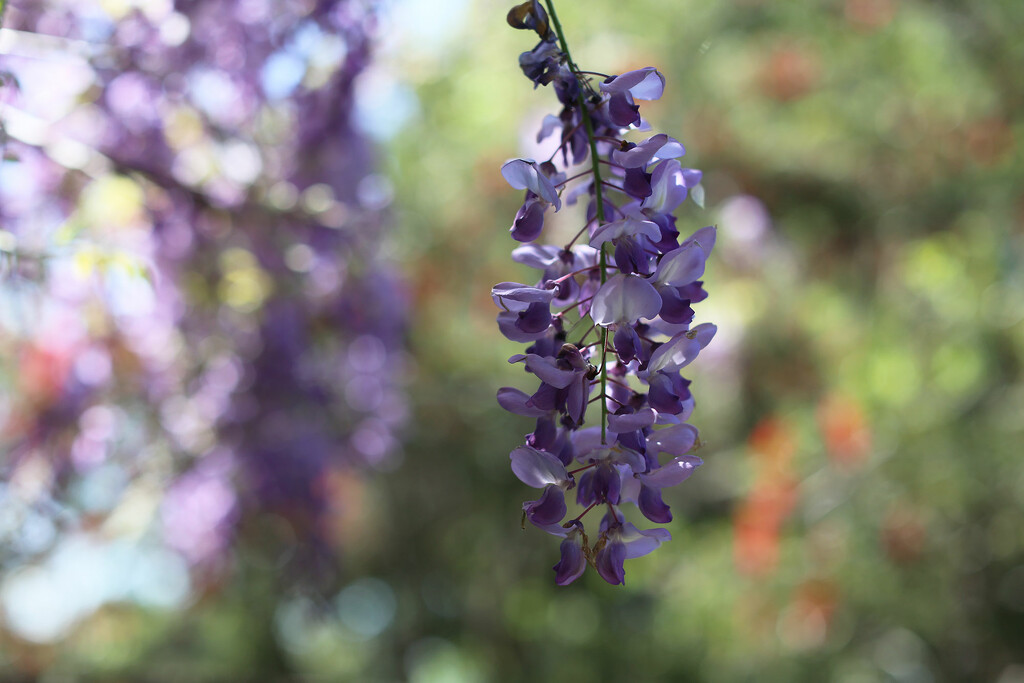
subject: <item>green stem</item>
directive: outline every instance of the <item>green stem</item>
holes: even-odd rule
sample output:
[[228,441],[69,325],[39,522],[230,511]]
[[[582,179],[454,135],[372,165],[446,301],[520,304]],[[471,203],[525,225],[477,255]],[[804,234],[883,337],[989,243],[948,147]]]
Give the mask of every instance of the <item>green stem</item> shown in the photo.
[[[594,187],[598,228],[605,222],[600,165],[592,121],[584,94],[586,85],[580,75],[580,71],[573,60],[552,0],[545,0],[545,4],[555,29],[562,51],[565,55],[569,67],[578,80],[580,86],[577,99],[589,143],[592,169],[594,176]],[[601,340],[601,372],[600,379],[602,396],[606,394],[607,372],[607,351],[608,331],[607,327],[602,327]],[[601,438],[602,444],[606,442],[608,409],[607,401],[601,401]],[[602,286],[606,279],[607,258],[603,244],[600,253],[600,273]]]

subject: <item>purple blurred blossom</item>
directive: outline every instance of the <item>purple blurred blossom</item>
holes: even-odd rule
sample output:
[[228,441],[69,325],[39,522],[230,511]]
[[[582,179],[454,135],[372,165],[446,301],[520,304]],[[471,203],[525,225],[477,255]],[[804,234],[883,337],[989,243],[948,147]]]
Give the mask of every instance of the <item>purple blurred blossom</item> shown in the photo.
[[[678,160],[686,151],[678,140],[659,132],[636,144],[621,138],[627,129],[647,129],[636,102],[661,98],[666,80],[653,66],[597,79],[580,70],[566,51],[552,4],[528,1],[514,7],[507,19],[514,28],[534,30],[541,42],[519,57],[522,69],[535,86],[551,84],[562,111],[544,117],[536,141],[558,136],[559,144],[548,163],[515,158],[501,169],[510,186],[527,192],[511,231],[514,239],[524,244],[513,251],[513,260],[543,272],[535,287],[504,282],[493,289],[500,331],[509,339],[531,343],[526,352],[512,357],[541,383],[534,394],[506,387],[498,391],[498,403],[509,412],[536,419],[536,430],[511,455],[512,469],[525,484],[545,490],[540,499],[523,504],[527,519],[548,532],[564,537],[555,571],[559,586],[575,581],[590,563],[609,584],[625,583],[624,560],[647,554],[671,536],[662,528],[640,530],[624,518],[620,505],[631,501],[648,520],[663,524],[672,521],[671,510],[662,497],[663,489],[682,483],[703,460],[687,453],[700,445],[696,429],[686,423],[695,407],[689,381],[679,374],[715,336],[714,324],[691,326],[694,305],[707,297],[700,279],[715,241],[715,227],[702,228],[681,243],[673,212],[689,197],[702,206],[701,171],[683,167]],[[561,210],[559,190],[570,179],[564,200],[570,205],[586,197],[586,222],[568,244],[542,244],[547,209]],[[598,506],[608,507],[594,539],[587,539],[583,517]],[[566,514],[564,492],[573,490],[582,512],[560,525],[554,523]],[[574,459],[581,466],[565,470]]]
[[[11,104],[46,118],[70,110],[48,133],[85,143],[84,174],[68,170],[41,148],[15,139],[8,146],[21,165],[0,184],[0,222],[25,246],[60,224],[96,188],[115,178],[141,189],[142,205],[122,234],[133,241],[115,245],[143,263],[152,284],[132,284],[151,296],[150,310],[119,314],[114,304],[127,297],[117,286],[99,294],[62,284],[67,265],[38,250],[52,265],[44,286],[48,307],[76,310],[100,300],[107,308],[109,335],[85,341],[74,375],[54,379],[54,391],[31,406],[27,429],[15,436],[5,468],[18,467],[17,453],[43,453],[58,472],[104,458],[130,462],[133,452],[103,452],[95,439],[81,436],[79,418],[104,396],[133,410],[149,444],[173,453],[177,474],[162,503],[165,540],[197,565],[213,565],[237,540],[236,525],[247,517],[275,513],[290,525],[300,548],[292,566],[301,574],[305,559],[328,558],[338,549],[330,531],[333,508],[327,483],[333,471],[384,467],[395,454],[407,410],[402,384],[406,308],[404,285],[380,248],[387,224],[387,182],[376,174],[372,147],[352,121],[355,81],[371,62],[376,19],[373,2],[325,0],[312,8],[217,0],[199,3],[179,1],[102,24],[80,6],[27,1],[5,17],[11,28],[102,46],[87,54],[76,77],[55,78],[46,62],[11,63],[27,88]],[[313,49],[343,45],[317,86],[302,80]],[[46,330],[19,330],[21,347],[31,350]],[[90,110],[74,110],[81,86],[95,92]],[[195,165],[202,155],[213,155],[213,173]],[[265,130],[268,113],[282,120],[277,132]]]

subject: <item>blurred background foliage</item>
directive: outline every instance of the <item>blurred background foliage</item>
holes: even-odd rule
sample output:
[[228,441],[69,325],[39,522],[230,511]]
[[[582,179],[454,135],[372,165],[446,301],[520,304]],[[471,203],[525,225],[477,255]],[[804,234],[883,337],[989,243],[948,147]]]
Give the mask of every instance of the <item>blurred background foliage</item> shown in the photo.
[[279,592],[273,562],[255,550],[239,549],[228,580],[172,609],[106,603],[57,642],[33,643],[7,628],[0,637],[0,670],[10,679],[456,681],[638,680],[647,681],[1024,681],[1024,155],[1023,2],[824,0],[803,3],[592,0],[558,6],[570,45],[582,68],[613,73],[654,64],[667,78],[666,97],[644,109],[651,124],[687,145],[686,164],[704,170],[708,209],[684,206],[680,231],[718,223],[719,245],[709,264],[702,315],[719,325],[718,337],[692,369],[705,466],[667,499],[676,511],[672,543],[628,565],[626,587],[609,587],[592,573],[566,589],[553,585],[557,543],[536,530],[521,531],[518,506],[527,493],[509,472],[507,453],[532,426],[496,407],[494,390],[522,379],[504,360],[519,349],[496,332],[490,285],[533,277],[507,257],[514,244],[506,232],[520,200],[497,173],[504,159],[530,153],[532,133],[556,102],[521,76],[515,57],[534,43],[504,23],[506,5],[490,0],[392,3],[375,64],[362,80],[363,125],[378,139],[380,168],[394,182],[394,248],[410,288],[411,426],[398,469],[347,486],[358,510],[348,519],[337,593]]

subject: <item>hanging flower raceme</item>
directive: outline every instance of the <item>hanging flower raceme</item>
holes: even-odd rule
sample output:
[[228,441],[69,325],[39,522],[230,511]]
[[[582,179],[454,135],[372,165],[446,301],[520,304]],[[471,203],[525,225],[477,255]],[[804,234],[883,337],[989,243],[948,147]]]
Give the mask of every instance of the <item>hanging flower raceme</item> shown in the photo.
[[[535,86],[552,85],[563,110],[545,118],[537,141],[557,133],[561,143],[549,160],[513,159],[501,168],[511,187],[525,191],[524,201],[514,220],[510,235],[524,244],[513,251],[513,259],[542,272],[536,285],[504,282],[492,288],[500,331],[511,340],[529,344],[525,353],[511,357],[541,382],[533,395],[507,386],[498,391],[498,402],[508,411],[536,419],[536,428],[511,455],[512,470],[522,482],[541,491],[540,498],[523,503],[523,519],[562,539],[560,560],[554,567],[557,583],[564,586],[580,577],[589,563],[609,584],[625,583],[624,560],[648,554],[671,536],[661,527],[642,529],[628,521],[621,505],[631,502],[651,523],[666,524],[673,518],[661,492],[686,480],[703,461],[691,453],[700,445],[697,429],[686,423],[695,406],[688,382],[680,373],[714,337],[714,324],[692,325],[695,304],[707,298],[700,279],[715,241],[715,227],[704,227],[681,240],[673,212],[689,197],[702,206],[701,171],[682,167],[683,145],[665,133],[654,134],[637,144],[623,139],[626,132],[647,129],[636,102],[660,98],[666,82],[653,66],[605,78],[599,82],[573,62],[551,1],[528,0],[508,12],[510,26],[536,32],[541,42],[520,56],[520,67]],[[543,244],[545,215],[581,198],[587,197],[586,222],[569,245]],[[589,537],[584,519],[597,506],[604,514]],[[580,513],[567,519],[569,495],[572,491]]]

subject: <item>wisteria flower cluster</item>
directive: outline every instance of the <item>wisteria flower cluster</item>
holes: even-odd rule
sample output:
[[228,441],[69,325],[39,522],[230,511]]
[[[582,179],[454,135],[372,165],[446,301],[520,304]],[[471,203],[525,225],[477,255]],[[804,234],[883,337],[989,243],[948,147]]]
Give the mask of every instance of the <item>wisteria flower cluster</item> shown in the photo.
[[[8,8],[9,48],[0,66],[16,75],[22,88],[0,88],[0,110],[16,162],[0,163],[0,478],[17,481],[22,471],[41,481],[23,507],[60,509],[64,527],[73,528],[80,515],[68,490],[114,471],[121,488],[89,510],[89,520],[119,509],[121,492],[139,480],[167,483],[150,528],[204,576],[224,574],[242,543],[286,559],[298,579],[331,565],[343,541],[339,518],[359,510],[337,493],[360,473],[393,465],[407,411],[404,391],[405,289],[385,247],[391,186],[377,171],[374,148],[357,121],[356,84],[371,64],[380,8],[376,0],[320,0],[312,4],[215,0],[150,3],[57,3],[28,0]],[[16,253],[23,267],[46,262],[32,287],[16,288],[4,272],[3,254]],[[151,277],[122,277],[112,254],[144,265]],[[81,274],[86,248],[98,264]],[[0,496],[0,511],[7,515],[14,496]]]
[[[555,581],[564,586],[580,577],[589,563],[610,584],[624,584],[624,560],[648,554],[671,536],[665,527],[642,529],[627,521],[621,505],[632,502],[649,521],[663,525],[673,518],[661,492],[686,480],[703,461],[691,453],[699,444],[697,429],[687,423],[695,406],[688,381],[680,373],[712,339],[717,328],[709,323],[692,326],[692,305],[707,298],[700,279],[715,241],[715,227],[704,227],[682,240],[673,213],[688,196],[702,204],[701,172],[681,166],[684,146],[663,132],[634,143],[623,138],[629,131],[649,131],[636,102],[660,98],[666,81],[653,66],[612,76],[583,71],[573,62],[552,3],[530,0],[512,8],[507,17],[511,27],[535,31],[541,42],[520,56],[520,67],[534,85],[551,85],[562,106],[559,116],[547,115],[536,140],[558,134],[561,142],[549,160],[513,159],[501,168],[511,187],[525,191],[525,199],[514,220],[510,235],[523,244],[511,253],[514,260],[541,272],[536,285],[504,281],[493,288],[500,330],[508,339],[529,344],[525,353],[510,358],[541,381],[533,395],[514,388],[500,388],[497,400],[507,411],[536,419],[535,430],[510,455],[512,470],[523,483],[541,490],[540,498],[524,503],[524,520],[562,539]],[[547,212],[587,199],[585,224],[567,244],[542,244]],[[603,517],[589,537],[583,520],[593,508],[603,509]],[[567,520],[567,495],[574,495],[583,512]],[[588,407],[595,402],[601,411],[588,422]]]

